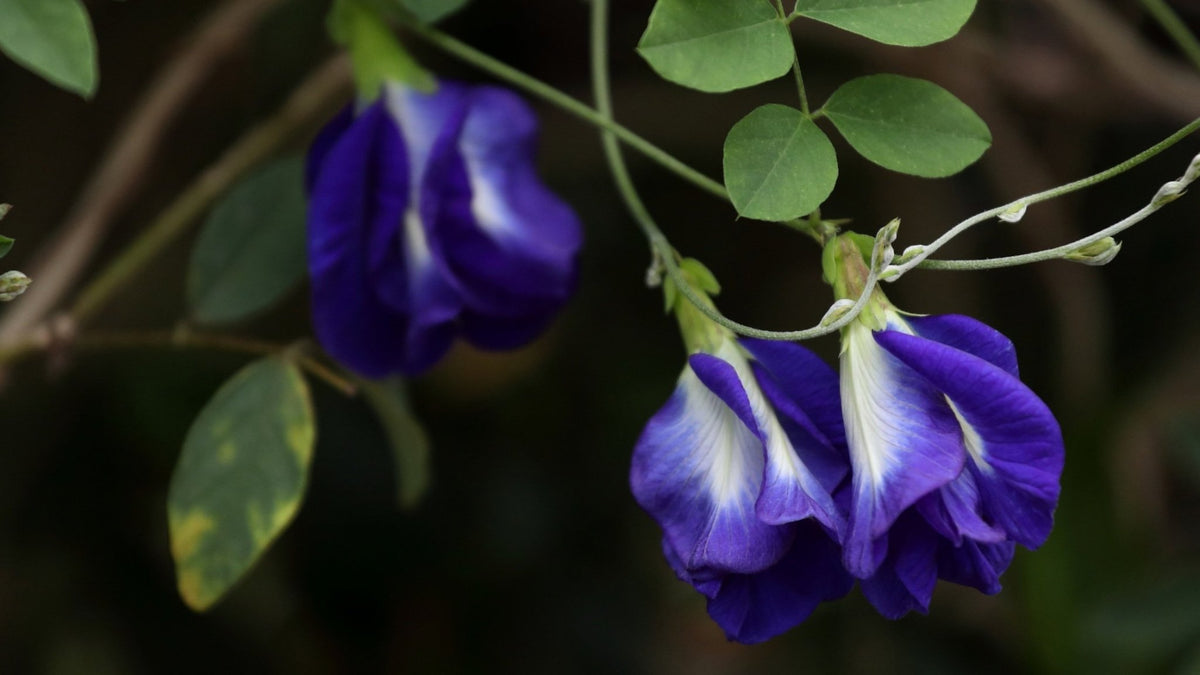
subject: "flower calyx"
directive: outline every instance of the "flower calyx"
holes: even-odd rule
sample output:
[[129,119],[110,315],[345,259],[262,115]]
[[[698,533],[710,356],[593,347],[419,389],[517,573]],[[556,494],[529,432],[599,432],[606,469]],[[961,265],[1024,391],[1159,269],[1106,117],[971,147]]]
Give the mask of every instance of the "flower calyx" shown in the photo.
[[864,292],[869,292],[870,296],[856,318],[874,330],[882,329],[886,324],[886,311],[892,307],[887,298],[874,282],[888,270],[895,255],[891,245],[895,239],[899,223],[897,218],[880,230],[875,238],[852,232],[842,234],[830,241],[823,251],[822,262],[824,278],[833,288],[837,302],[823,321],[833,322],[850,308],[840,301],[857,302]]
[[[675,313],[687,351],[692,354],[698,351],[713,352],[723,342],[731,338],[730,332],[712,320],[679,288],[673,275],[668,275],[663,281],[665,311]],[[710,296],[720,294],[720,285],[710,270],[695,258],[683,258],[678,263],[679,275],[698,299],[708,307],[715,308]]]

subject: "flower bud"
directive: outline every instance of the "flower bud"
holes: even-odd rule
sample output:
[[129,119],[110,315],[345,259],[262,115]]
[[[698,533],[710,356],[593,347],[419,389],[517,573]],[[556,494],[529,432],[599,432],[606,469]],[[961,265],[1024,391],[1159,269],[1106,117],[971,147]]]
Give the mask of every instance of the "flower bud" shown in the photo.
[[836,301],[827,311],[820,321],[819,325],[823,327],[833,324],[854,307],[856,301],[845,298]]
[[1100,240],[1079,248],[1063,256],[1064,259],[1092,266],[1099,266],[1104,265],[1112,261],[1120,251],[1121,243],[1116,241],[1113,237],[1106,237]]
[[1195,181],[1200,175],[1200,153],[1193,158],[1181,180],[1184,184],[1189,184]]
[[1187,183],[1183,181],[1170,181],[1162,185],[1152,200],[1151,204],[1155,207],[1160,207],[1177,199],[1186,192]]
[[0,301],[7,302],[12,300],[24,293],[32,281],[28,276],[19,271],[10,271],[0,275]]
[[997,216],[999,220],[1009,223],[1015,223],[1021,220],[1027,211],[1028,204],[1024,202],[1015,202],[1004,211]]

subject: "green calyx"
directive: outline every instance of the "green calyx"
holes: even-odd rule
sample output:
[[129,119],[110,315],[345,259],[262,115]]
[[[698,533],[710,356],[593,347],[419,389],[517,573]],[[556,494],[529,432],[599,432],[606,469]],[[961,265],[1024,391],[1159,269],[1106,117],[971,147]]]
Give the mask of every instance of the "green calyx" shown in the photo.
[[[868,236],[848,231],[830,240],[823,249],[822,264],[824,279],[833,287],[835,298],[856,301],[866,288],[870,272],[869,262],[874,246],[874,239]],[[881,289],[877,286],[872,290],[870,298],[856,319],[874,330],[882,330],[886,325],[886,312],[893,307]]]
[[[680,291],[673,278],[669,276],[662,281],[666,311],[675,313],[688,354],[700,351],[714,352],[722,342],[731,338],[729,331],[710,319],[686,297]],[[684,258],[679,263],[679,269],[688,286],[710,307],[714,306],[709,296],[719,294],[720,286],[715,277],[701,262],[692,258]]]
[[327,17],[327,29],[332,39],[349,51],[353,64],[355,82],[360,100],[367,101],[377,99],[385,82],[397,82],[423,92],[433,92],[436,88],[436,82],[432,75],[418,64],[408,53],[397,39],[382,16],[370,6],[360,0],[335,0]]

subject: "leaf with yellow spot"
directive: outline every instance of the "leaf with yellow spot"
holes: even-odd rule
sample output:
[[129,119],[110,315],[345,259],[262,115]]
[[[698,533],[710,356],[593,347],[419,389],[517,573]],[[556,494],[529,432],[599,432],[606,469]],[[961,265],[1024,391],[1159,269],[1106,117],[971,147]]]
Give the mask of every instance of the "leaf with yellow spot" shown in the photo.
[[307,386],[297,368],[283,357],[268,357],[247,366],[222,386],[199,414],[188,433],[168,493],[168,521],[180,595],[193,610],[202,611],[213,605],[239,580],[293,519],[303,500],[315,439],[314,419]]

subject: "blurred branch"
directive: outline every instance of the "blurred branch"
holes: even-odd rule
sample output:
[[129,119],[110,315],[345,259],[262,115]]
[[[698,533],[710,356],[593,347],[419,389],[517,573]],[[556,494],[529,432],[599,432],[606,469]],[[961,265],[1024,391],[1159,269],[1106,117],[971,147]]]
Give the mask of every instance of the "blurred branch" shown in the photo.
[[1200,42],[1178,15],[1165,0],[1141,0],[1142,5],[1172,39],[1196,69],[1200,69]]
[[[94,332],[68,337],[48,331],[35,331],[26,339],[0,349],[0,363],[9,363],[41,353],[53,352],[69,347],[83,351],[103,351],[121,349],[156,348],[209,350],[262,356],[299,351],[295,346],[233,335],[216,333],[199,333],[188,330],[170,331],[122,332]],[[355,396],[358,388],[355,384],[316,359],[297,353],[295,359],[298,366],[347,396]]]
[[1188,68],[1179,65],[1153,51],[1130,26],[1106,6],[1093,0],[1042,0],[1071,31],[1079,42],[1096,56],[1106,68],[1120,79],[1123,84],[1160,108],[1189,119],[1200,116],[1200,79]]
[[247,171],[272,154],[299,132],[330,114],[332,103],[349,94],[351,78],[348,61],[344,55],[338,55],[323,64],[296,89],[275,115],[249,130],[166,208],[138,237],[83,289],[67,316],[74,322],[83,323],[90,319],[159,252],[179,236],[235,181]]
[[189,101],[216,65],[233,53],[257,24],[260,17],[281,0],[227,0],[209,15],[188,38],[182,48],[158,73],[127,119],[53,240],[43,247],[28,270],[38,283],[15,305],[6,311],[0,323],[0,344],[10,343],[18,339],[46,316],[78,279],[115,216],[136,192],[171,122]]

